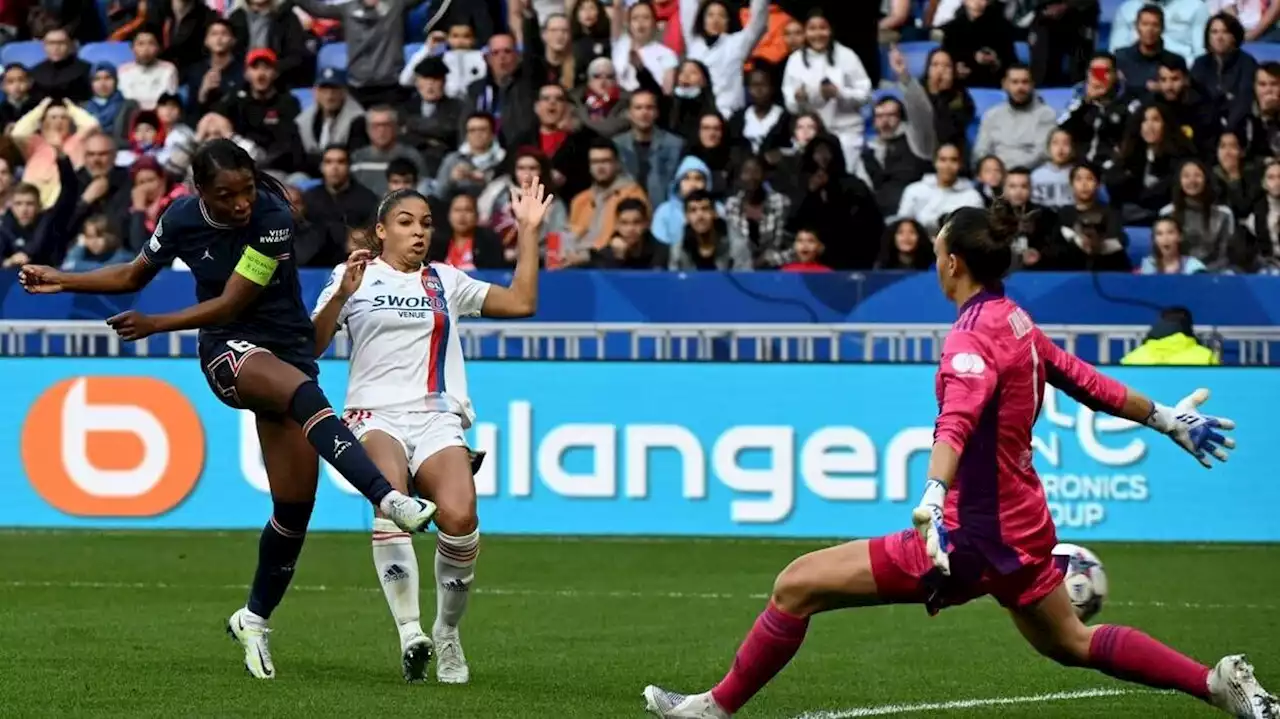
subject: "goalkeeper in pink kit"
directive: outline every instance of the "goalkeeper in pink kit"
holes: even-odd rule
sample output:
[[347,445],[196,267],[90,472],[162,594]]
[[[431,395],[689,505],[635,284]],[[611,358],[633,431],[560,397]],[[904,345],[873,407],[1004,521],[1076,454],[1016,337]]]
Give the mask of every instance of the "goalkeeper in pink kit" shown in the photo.
[[738,711],[788,663],[802,645],[811,615],[835,609],[898,603],[922,603],[930,614],[989,594],[1009,611],[1016,627],[1038,652],[1066,666],[1091,668],[1120,679],[1187,694],[1242,719],[1280,719],[1280,702],[1262,688],[1242,655],[1226,656],[1211,669],[1132,628],[1110,625],[1086,626],[1077,618],[1051,554],[1057,540],[1042,484],[1032,464],[1031,435],[1048,383],[1093,409],[1141,423],[1166,435],[1209,468],[1211,457],[1224,461],[1234,442],[1221,433],[1234,427],[1229,420],[1202,415],[1198,408],[1209,393],[1199,389],[1174,407],[1166,407],[1111,379],[1055,346],[1003,292],[1001,281],[1010,266],[1018,222],[1007,205],[998,201],[991,210],[961,209],[946,220],[934,243],[941,289],[959,308],[959,317],[946,340],[936,382],[939,409],[924,498],[912,514],[914,529],[870,540],[860,540],[813,552],[794,561],[777,577],[770,601],[742,644],[727,675],[711,691],[686,696],[651,685],[643,691],[649,712],[670,719],[726,719]]

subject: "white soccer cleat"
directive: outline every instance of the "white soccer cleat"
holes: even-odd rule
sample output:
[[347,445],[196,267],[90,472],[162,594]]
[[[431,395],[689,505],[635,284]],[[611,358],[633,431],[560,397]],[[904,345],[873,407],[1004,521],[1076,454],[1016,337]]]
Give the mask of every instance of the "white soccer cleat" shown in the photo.
[[433,653],[433,645],[431,639],[418,631],[402,639],[402,665],[403,675],[406,681],[412,683],[427,680],[428,667]]
[[437,680],[443,684],[465,684],[469,682],[469,667],[462,649],[457,629],[432,632],[436,650],[437,662],[436,666]]
[[1253,668],[1242,655],[1229,655],[1220,660],[1209,675],[1208,686],[1214,706],[1239,719],[1280,719],[1280,700],[1265,691],[1255,677]]
[[731,719],[732,715],[717,705],[710,692],[688,696],[672,692],[653,685],[645,687],[643,695],[646,701],[646,710],[656,716],[665,719]]
[[395,490],[383,498],[379,507],[383,514],[393,521],[398,527],[407,532],[413,533],[425,531],[437,510],[437,506],[431,501],[408,496]]
[[226,630],[229,635],[242,646],[244,653],[244,665],[250,675],[259,679],[272,679],[275,675],[274,668],[269,648],[267,635],[270,631],[265,620],[242,607],[229,618]]

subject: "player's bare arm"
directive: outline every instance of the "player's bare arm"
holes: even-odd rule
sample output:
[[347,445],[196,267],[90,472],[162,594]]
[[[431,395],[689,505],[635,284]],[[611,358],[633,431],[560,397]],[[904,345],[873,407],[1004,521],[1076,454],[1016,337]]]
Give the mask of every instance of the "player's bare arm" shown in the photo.
[[152,316],[130,310],[109,318],[107,322],[123,340],[130,341],[141,339],[153,334],[218,326],[232,321],[256,300],[269,282],[275,270],[275,262],[248,246],[243,258],[229,278],[222,293],[217,297],[176,312]]
[[140,291],[157,275],[158,268],[140,256],[129,263],[112,265],[82,273],[65,272],[51,267],[38,265],[26,265],[19,271],[19,282],[29,294],[49,294],[63,292],[98,294],[126,294]]
[[372,254],[369,250],[361,249],[351,253],[343,267],[343,272],[336,291],[318,311],[313,319],[315,327],[315,353],[318,358],[328,349],[338,329],[339,318],[343,307],[360,286],[367,266],[372,259]]
[[539,248],[543,218],[554,199],[540,182],[536,181],[512,191],[512,207],[518,224],[517,261],[511,285],[505,288],[495,285],[489,289],[482,307],[482,316],[494,318],[520,318],[532,316],[536,312],[538,296]]

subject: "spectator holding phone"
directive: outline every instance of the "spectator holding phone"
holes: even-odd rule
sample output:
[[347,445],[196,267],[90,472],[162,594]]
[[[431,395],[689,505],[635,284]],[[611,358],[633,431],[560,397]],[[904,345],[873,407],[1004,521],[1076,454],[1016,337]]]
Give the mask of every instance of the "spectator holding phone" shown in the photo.
[[1014,28],[999,7],[991,7],[989,0],[964,0],[963,7],[956,17],[943,28],[944,36],[942,47],[955,60],[957,77],[968,87],[997,88],[1001,86],[1005,70],[1015,61]]

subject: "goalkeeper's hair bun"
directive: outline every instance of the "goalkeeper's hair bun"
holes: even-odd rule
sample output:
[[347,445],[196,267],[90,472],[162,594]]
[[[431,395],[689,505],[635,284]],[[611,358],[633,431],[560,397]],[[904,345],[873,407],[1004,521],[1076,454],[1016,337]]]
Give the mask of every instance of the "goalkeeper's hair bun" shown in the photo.
[[1011,205],[1002,199],[996,199],[990,209],[974,208],[961,208],[950,215],[942,227],[948,251],[964,260],[970,274],[977,282],[985,286],[998,284],[1008,272],[1012,264],[1012,243],[1018,235],[1021,218]]

